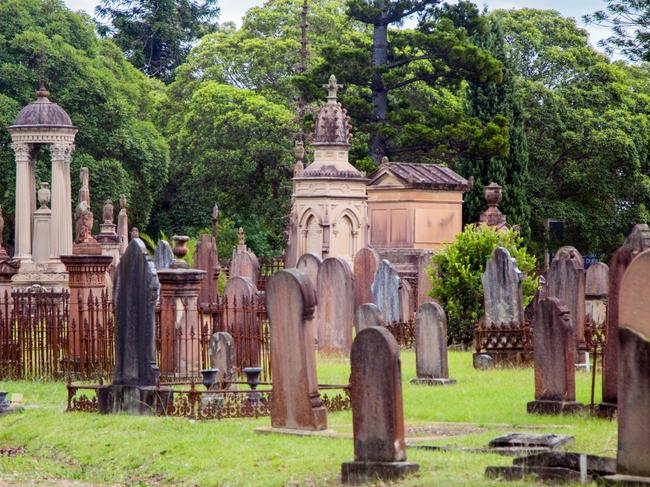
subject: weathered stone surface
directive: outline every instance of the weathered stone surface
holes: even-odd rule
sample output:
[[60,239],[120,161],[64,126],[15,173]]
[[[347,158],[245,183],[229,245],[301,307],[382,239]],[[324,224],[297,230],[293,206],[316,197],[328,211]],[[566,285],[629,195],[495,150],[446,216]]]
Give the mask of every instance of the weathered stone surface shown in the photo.
[[624,475],[615,475],[611,476],[608,476],[597,479],[597,484],[608,487],[643,487],[650,486],[650,477],[644,477]]
[[[344,482],[362,480],[375,477],[382,479],[396,478],[417,469],[415,465],[410,467],[402,466],[406,460],[406,447],[404,435],[403,401],[402,396],[399,348],[394,338],[386,328],[372,327],[363,330],[357,335],[352,347],[351,360],[351,393],[355,462],[342,464],[342,478]],[[375,464],[371,469],[367,464]]]
[[233,253],[230,265],[229,276],[230,278],[237,277],[243,277],[248,279],[255,284],[257,284],[260,266],[259,261],[255,254],[246,248],[245,244],[241,244],[237,249],[233,250]]
[[596,262],[589,267],[586,272],[586,276],[585,293],[587,298],[605,298],[609,293],[609,268],[606,263]]
[[535,401],[528,405],[529,412],[543,413],[566,412],[573,411],[578,405],[575,401],[575,355],[576,351],[575,340],[569,309],[556,298],[547,298],[539,300],[536,312],[536,320],[533,329],[535,376]]
[[404,279],[400,279],[400,284],[399,293],[402,313],[401,318],[401,322],[407,322],[412,319],[415,312],[415,294],[411,285],[408,281]]
[[418,256],[417,267],[418,291],[416,304],[418,307],[424,303],[433,301],[431,294],[432,290],[433,290],[431,278],[429,274],[433,266],[431,259],[433,254],[432,252],[427,251]]
[[494,363],[494,359],[488,354],[474,354],[473,359],[473,365],[475,369],[484,370],[488,370],[494,368],[495,364]]
[[352,341],[352,330],[354,326],[354,301],[352,272],[349,265],[341,258],[332,257],[324,260],[319,270],[317,280],[317,303],[316,317],[318,336],[318,346],[320,351],[326,353],[334,353],[349,354]]
[[617,473],[631,476],[650,477],[650,465],[648,454],[650,450],[650,289],[650,250],[646,250],[638,255],[627,268],[620,287],[619,372],[618,395],[618,438]]
[[113,384],[131,386],[154,386],[157,378],[154,344],[155,306],[160,285],[152,262],[148,261],[144,243],[139,239],[133,239],[122,257],[117,270],[114,290],[116,325],[115,352],[115,366],[113,372]]
[[574,247],[566,246],[558,250],[550,266],[547,279],[547,297],[558,298],[568,307],[577,344],[584,343],[585,296],[585,277],[584,262],[580,253]]
[[363,248],[357,252],[354,258],[353,270],[354,274],[354,302],[355,310],[364,304],[373,302],[372,284],[375,278],[375,274],[380,264],[380,257],[376,250],[369,248]]
[[207,304],[216,302],[218,289],[218,280],[220,268],[218,257],[216,241],[212,235],[202,235],[197,242],[195,254],[195,267],[206,272],[206,277],[201,283],[199,298],[199,303],[203,304]]
[[297,270],[307,275],[315,289],[317,289],[317,280],[318,272],[322,263],[322,259],[317,255],[312,253],[308,253],[302,255],[298,260],[296,267]]
[[171,247],[169,243],[165,240],[161,240],[158,244],[155,250],[153,259],[156,270],[161,270],[169,268],[174,261],[174,255]]
[[402,317],[402,306],[399,292],[400,282],[400,278],[395,268],[386,260],[382,260],[375,275],[375,278],[371,287],[374,301],[381,311],[387,323],[400,321]]
[[485,320],[487,324],[504,325],[516,324],[521,325],[524,321],[523,298],[523,273],[517,268],[515,260],[510,255],[507,249],[498,246],[494,251],[491,257],[486,264],[486,269],[482,277],[484,293]]
[[234,346],[232,336],[226,332],[217,332],[212,335],[209,345],[211,367],[219,370],[217,377],[217,383],[220,388],[226,388],[227,384],[234,380],[236,371],[234,365]]
[[449,379],[447,355],[447,319],[444,311],[438,303],[432,302],[421,305],[417,312],[415,328],[416,368],[418,378],[439,379]]
[[519,447],[541,447],[549,449],[553,449],[573,443],[575,438],[573,436],[550,434],[537,434],[517,432],[512,432],[493,439],[489,443],[490,448]]
[[617,403],[618,385],[618,370],[619,362],[618,358],[619,346],[618,334],[620,309],[619,302],[621,284],[625,271],[636,256],[640,253],[650,248],[650,228],[645,224],[637,224],[626,239],[624,245],[614,253],[610,262],[608,307],[607,314],[607,341],[604,348],[603,371],[603,405],[607,409],[614,409]]
[[373,326],[386,326],[380,310],[374,303],[365,303],[358,307],[355,313],[355,330],[357,334],[364,329]]
[[512,467],[488,466],[485,472],[486,477],[494,479],[500,479],[510,481],[524,480],[528,478],[534,478],[535,480],[556,483],[581,483],[581,477],[580,472],[564,468],[554,467],[526,467],[516,466]]
[[553,467],[569,469],[580,472],[582,464],[589,475],[607,475],[614,474],[616,470],[616,458],[611,458],[570,452],[554,451],[550,451],[513,459],[513,464],[517,466],[538,467]]
[[259,366],[259,340],[250,340],[245,337],[258,336],[258,325],[256,319],[257,313],[253,312],[257,305],[258,290],[250,279],[243,277],[232,277],[227,282],[224,290],[225,316],[227,329],[232,331],[235,338],[236,354],[240,363],[246,362],[246,366],[255,367]]
[[278,271],[266,284],[266,307],[273,333],[271,335],[271,356],[273,388],[273,397],[271,411],[271,423],[274,428],[280,428],[314,430],[323,430],[327,428],[326,409],[320,398],[316,373],[314,342],[314,327],[312,322],[316,301],[315,291],[307,276],[294,269]]

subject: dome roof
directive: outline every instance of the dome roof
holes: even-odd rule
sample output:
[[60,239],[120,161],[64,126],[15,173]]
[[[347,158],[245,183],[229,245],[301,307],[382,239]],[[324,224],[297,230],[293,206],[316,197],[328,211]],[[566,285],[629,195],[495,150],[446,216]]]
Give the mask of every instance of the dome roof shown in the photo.
[[327,85],[322,86],[328,90],[327,102],[318,112],[314,128],[313,139],[313,145],[350,145],[350,127],[349,118],[346,111],[337,100],[337,91],[343,86],[338,84],[334,75],[332,75]]
[[49,92],[42,87],[37,93],[37,100],[24,107],[18,115],[11,128],[24,127],[51,127],[74,128],[70,118],[63,108],[48,99]]

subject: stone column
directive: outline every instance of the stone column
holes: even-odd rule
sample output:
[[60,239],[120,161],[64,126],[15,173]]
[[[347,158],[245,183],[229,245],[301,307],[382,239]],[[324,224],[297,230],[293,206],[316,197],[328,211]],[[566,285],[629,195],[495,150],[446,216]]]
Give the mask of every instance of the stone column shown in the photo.
[[68,255],[72,253],[72,214],[70,168],[71,156],[74,149],[74,144],[58,144],[51,145],[52,173],[52,226],[50,263],[56,268],[62,254]]
[[24,264],[32,262],[31,247],[31,236],[32,224],[31,219],[35,187],[30,187],[31,157],[31,148],[29,144],[23,143],[13,143],[11,148],[15,151],[16,165],[16,205],[15,228],[15,248],[14,257],[19,260]]
[[157,272],[160,286],[160,374],[188,377],[194,377],[200,375],[201,365],[201,330],[198,312],[198,300],[201,283],[206,275],[205,271],[187,268],[187,264],[180,259],[181,255],[180,250],[188,250],[177,246],[174,251],[177,258],[170,267]]

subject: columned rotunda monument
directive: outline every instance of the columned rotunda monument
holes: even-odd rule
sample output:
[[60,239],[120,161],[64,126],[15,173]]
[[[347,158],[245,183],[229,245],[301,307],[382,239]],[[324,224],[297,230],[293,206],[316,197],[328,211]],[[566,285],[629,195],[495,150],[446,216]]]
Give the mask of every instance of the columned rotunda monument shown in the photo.
[[[8,127],[16,160],[16,174],[15,259],[20,261],[20,272],[13,277],[14,286],[39,284],[48,287],[60,288],[67,285],[67,274],[59,256],[72,253],[72,223],[70,165],[77,129],[63,108],[49,100],[49,92],[45,89],[42,73],[36,100],[22,109],[13,125]],[[52,167],[51,177],[51,213],[47,207],[50,197],[50,192],[47,183],[42,183],[39,192],[40,209],[36,209],[36,189],[35,170],[37,149],[43,145],[50,150]]]
[[352,264],[355,253],[368,245],[368,218],[366,184],[366,176],[349,163],[350,135],[349,118],[346,111],[337,100],[337,92],[341,87],[333,75],[325,87],[328,91],[327,102],[317,113],[312,144],[315,160],[304,170],[300,157],[294,170],[293,187],[293,200],[287,258],[287,266],[294,265],[300,256],[306,253],[313,253],[322,258],[339,257]]

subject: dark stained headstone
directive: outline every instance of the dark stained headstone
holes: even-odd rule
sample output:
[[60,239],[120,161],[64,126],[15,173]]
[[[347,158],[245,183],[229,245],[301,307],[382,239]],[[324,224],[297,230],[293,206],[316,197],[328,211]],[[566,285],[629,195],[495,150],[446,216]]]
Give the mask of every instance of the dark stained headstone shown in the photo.
[[154,265],[157,270],[161,270],[169,268],[174,261],[174,255],[171,247],[169,243],[164,240],[160,240],[155,250],[154,255]]
[[402,308],[399,290],[400,286],[400,278],[396,269],[386,260],[382,260],[378,268],[373,282],[371,287],[373,296],[374,303],[379,307],[387,323],[399,322],[402,318]]
[[486,269],[482,277],[482,281],[484,292],[485,324],[499,326],[512,324],[517,325],[523,325],[524,321],[523,294],[523,274],[517,267],[515,259],[511,257],[507,249],[498,246],[486,264]]
[[411,380],[411,383],[431,385],[450,385],[455,384],[455,380],[449,378],[447,350],[447,321],[445,313],[441,306],[435,302],[429,302],[420,306],[416,315],[415,332],[416,366],[417,378]]
[[317,280],[318,272],[322,263],[322,259],[317,255],[312,253],[308,253],[302,255],[298,260],[296,267],[297,270],[307,275],[315,289],[317,289]]
[[259,341],[252,337],[258,337],[260,332],[257,308],[258,290],[250,279],[243,277],[231,277],[227,282],[224,291],[224,315],[226,327],[232,334],[235,343],[237,362],[236,366],[243,367],[258,367],[260,354]]
[[319,395],[316,371],[316,361],[314,345],[314,325],[312,321],[316,304],[316,296],[314,288],[306,275],[294,269],[285,269],[277,273],[268,280],[266,287],[266,306],[272,330],[271,340],[272,388],[271,424],[274,429],[323,430],[327,428],[326,409]]
[[380,261],[380,257],[376,250],[369,248],[363,248],[355,254],[353,266],[354,282],[354,304],[356,310],[363,304],[373,302],[372,286]]
[[550,266],[547,281],[547,297],[554,297],[560,299],[569,309],[577,345],[584,343],[585,299],[585,278],[584,261],[580,253],[574,247],[566,246],[558,250]]
[[576,412],[582,410],[583,405],[575,401],[575,336],[569,309],[556,298],[545,298],[538,302],[533,330],[535,377],[535,401],[528,402],[528,412],[540,414],[556,414]]
[[317,278],[317,300],[318,304],[316,312],[319,351],[326,353],[331,353],[348,355],[352,342],[352,332],[354,325],[354,301],[352,272],[347,262],[340,258],[331,257],[324,260],[319,270]]
[[625,241],[624,245],[615,252],[610,260],[608,305],[607,314],[607,340],[604,348],[603,369],[603,389],[602,394],[603,402],[600,406],[606,414],[611,415],[616,408],[618,391],[619,341],[619,320],[620,310],[619,301],[621,284],[625,271],[638,254],[650,248],[650,228],[645,224],[637,224]]
[[219,370],[216,383],[221,388],[225,388],[231,382],[235,380],[234,350],[233,337],[227,332],[217,332],[211,336],[209,346],[211,367]]
[[406,446],[405,442],[401,377],[401,365],[398,346],[396,340],[386,328],[370,327],[359,332],[354,341],[351,354],[351,396],[353,423],[354,451],[355,461],[342,464],[342,482],[358,482],[375,479],[388,480],[396,479],[418,470],[419,465],[406,463]]
[[206,276],[201,285],[199,296],[199,303],[204,304],[215,303],[217,299],[218,285],[218,276],[220,268],[218,260],[216,241],[214,237],[210,235],[201,235],[196,245],[195,256],[195,267],[206,272]]
[[358,307],[355,313],[355,330],[357,334],[364,329],[373,326],[386,326],[380,310],[374,303],[365,303]]

